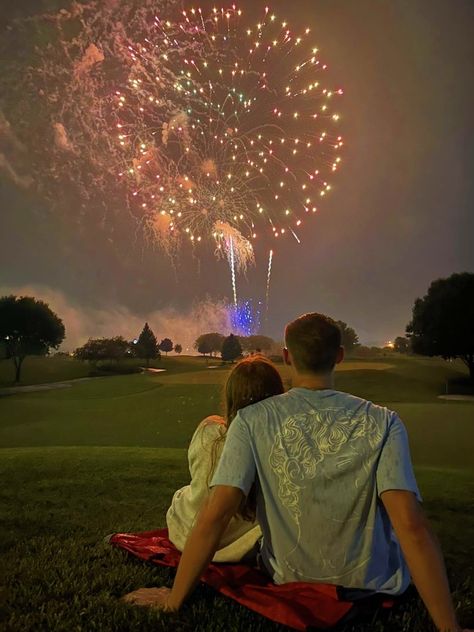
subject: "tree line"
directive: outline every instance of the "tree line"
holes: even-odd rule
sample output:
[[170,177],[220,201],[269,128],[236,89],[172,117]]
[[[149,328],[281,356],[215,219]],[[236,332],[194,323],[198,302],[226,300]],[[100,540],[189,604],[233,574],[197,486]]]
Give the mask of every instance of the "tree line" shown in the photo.
[[[468,368],[470,379],[474,383],[474,274],[466,272],[454,274],[447,278],[433,281],[424,297],[416,299],[413,309],[412,318],[406,329],[406,336],[398,336],[394,343],[394,350],[404,353],[411,351],[416,354],[441,357],[445,359],[461,359]],[[14,365],[16,382],[20,381],[22,365],[28,355],[46,355],[53,349],[58,349],[65,337],[65,328],[62,321],[45,302],[31,297],[9,296],[0,297],[0,358],[11,359]],[[181,344],[174,344],[170,338],[163,338],[160,343],[146,322],[139,338],[131,342],[122,337],[91,339],[73,353],[77,358],[94,362],[105,360],[118,360],[132,356],[149,362],[173,351],[179,355],[183,350]],[[195,350],[203,356],[215,356],[219,353],[224,361],[233,361],[244,353],[269,352],[276,344],[271,338],[259,335],[243,337],[212,332],[200,335],[194,345]],[[343,346],[350,352],[360,345],[355,330],[342,321],[338,321],[341,329]]]
[[89,339],[83,346],[76,349],[73,355],[78,359],[96,364],[102,361],[111,360],[119,361],[131,357],[145,360],[148,368],[150,360],[156,360],[161,358],[161,351],[167,355],[171,350],[178,354],[182,352],[182,344],[174,344],[170,338],[164,338],[159,342],[149,325],[146,322],[138,338],[132,341],[128,341],[124,338],[120,336],[109,338]]

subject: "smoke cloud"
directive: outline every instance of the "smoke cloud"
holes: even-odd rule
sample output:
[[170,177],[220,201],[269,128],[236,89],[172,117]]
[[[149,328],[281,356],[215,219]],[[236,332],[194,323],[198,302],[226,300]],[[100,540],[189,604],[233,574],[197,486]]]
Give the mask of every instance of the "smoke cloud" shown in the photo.
[[217,332],[227,335],[232,331],[232,327],[228,308],[225,303],[208,300],[201,301],[186,312],[179,312],[173,308],[168,308],[138,315],[131,312],[127,307],[119,305],[105,305],[99,308],[86,307],[76,304],[63,293],[45,286],[34,286],[27,285],[16,287],[0,286],[0,295],[32,296],[47,303],[54,312],[62,319],[66,329],[66,338],[60,349],[64,351],[71,351],[82,345],[90,338],[121,336],[130,341],[138,337],[145,322],[149,324],[159,341],[166,337],[171,339],[173,343],[182,345],[184,353],[195,353],[193,346],[195,340],[202,333]]

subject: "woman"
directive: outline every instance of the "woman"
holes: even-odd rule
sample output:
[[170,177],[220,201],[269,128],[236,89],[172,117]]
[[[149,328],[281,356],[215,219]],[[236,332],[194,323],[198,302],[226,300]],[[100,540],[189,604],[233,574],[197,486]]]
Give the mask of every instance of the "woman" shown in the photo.
[[[178,549],[182,551],[199,510],[210,491],[209,484],[223,448],[227,429],[240,409],[272,396],[284,393],[284,388],[280,375],[274,365],[263,356],[252,356],[239,362],[232,370],[227,380],[224,391],[225,417],[210,416],[201,423],[194,434],[188,450],[188,459],[192,483],[176,491],[166,517],[170,540]],[[214,562],[238,562],[253,548],[261,533],[255,519],[255,492],[253,488],[238,514],[232,519],[221,540],[220,545],[213,559]]]

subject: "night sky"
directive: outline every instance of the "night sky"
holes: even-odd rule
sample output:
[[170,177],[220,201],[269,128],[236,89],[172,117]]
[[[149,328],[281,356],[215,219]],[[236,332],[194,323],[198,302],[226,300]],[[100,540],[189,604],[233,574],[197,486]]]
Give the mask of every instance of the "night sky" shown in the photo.
[[[333,191],[320,206],[319,214],[306,224],[301,245],[289,238],[280,242],[275,254],[269,325],[266,332],[279,339],[285,322],[306,311],[322,311],[353,326],[363,342],[382,342],[403,334],[415,299],[424,294],[432,280],[462,271],[474,271],[474,187],[472,178],[474,159],[474,89],[472,79],[474,52],[474,3],[470,0],[296,0],[271,4],[272,9],[293,26],[310,26],[323,58],[330,68],[330,79],[346,91],[340,106],[345,144],[342,167],[333,183]],[[60,220],[37,198],[14,185],[3,168],[0,225],[0,289],[43,288],[35,293],[59,292],[78,309],[125,309],[143,319],[151,312],[172,307],[183,310],[208,293],[214,298],[231,297],[227,264],[204,256],[199,260],[185,252],[176,271],[159,252],[142,251],[129,235],[105,236],[97,225],[78,226],[76,209],[70,208],[70,220]],[[264,293],[265,260],[260,256],[256,267],[240,285],[240,295],[258,297]],[[256,4],[242,1],[241,8]]]

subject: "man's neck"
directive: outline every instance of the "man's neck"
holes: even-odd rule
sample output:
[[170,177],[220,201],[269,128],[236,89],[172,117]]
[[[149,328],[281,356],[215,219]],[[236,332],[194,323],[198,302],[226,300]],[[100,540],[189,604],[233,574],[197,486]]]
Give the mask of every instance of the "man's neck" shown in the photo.
[[291,378],[292,387],[303,388],[314,390],[334,389],[334,375],[332,372],[329,374],[318,374],[298,373],[293,370]]

